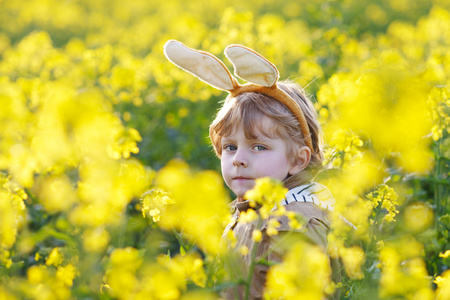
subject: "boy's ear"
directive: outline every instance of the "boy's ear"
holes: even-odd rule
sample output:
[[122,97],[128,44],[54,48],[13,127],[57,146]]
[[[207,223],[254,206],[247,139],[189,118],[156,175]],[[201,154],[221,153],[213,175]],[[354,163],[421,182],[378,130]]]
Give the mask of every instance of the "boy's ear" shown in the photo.
[[311,152],[310,148],[306,146],[301,146],[297,151],[296,155],[295,160],[292,164],[290,169],[289,172],[290,175],[294,175],[304,170],[308,165],[310,161],[311,157]]

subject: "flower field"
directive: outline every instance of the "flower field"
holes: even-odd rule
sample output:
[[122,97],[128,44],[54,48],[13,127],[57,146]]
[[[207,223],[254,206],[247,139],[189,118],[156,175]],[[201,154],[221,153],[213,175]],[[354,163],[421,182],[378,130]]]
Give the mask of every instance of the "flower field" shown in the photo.
[[[228,44],[241,44],[256,50],[278,66],[282,79],[290,79],[302,85],[312,97],[323,128],[326,166],[316,179],[330,189],[336,200],[328,255],[342,263],[342,282],[332,282],[326,256],[312,245],[296,241],[288,251],[283,263],[275,265],[268,274],[266,299],[323,299],[339,290],[339,299],[450,299],[450,3],[446,0],[302,0],[194,1],[114,0],[0,0],[0,299],[219,299],[221,290],[240,284],[249,287],[249,278],[225,266],[238,264],[221,243],[221,235],[231,216],[228,205],[233,196],[226,188],[208,138],[208,127],[227,94],[214,89],[171,64],[163,55],[163,46],[168,39],[176,39],[193,48],[205,50],[219,57],[232,69],[223,52]],[[252,191],[252,199],[261,206],[260,215],[247,213],[248,221],[273,216],[270,209],[285,191],[279,183],[264,179]],[[277,236],[277,224],[268,222],[267,234]],[[301,221],[286,213],[293,227],[301,228]],[[254,255],[250,248],[235,249],[243,255]],[[255,245],[261,240],[261,232],[252,233]],[[227,241],[233,246],[233,235]]]

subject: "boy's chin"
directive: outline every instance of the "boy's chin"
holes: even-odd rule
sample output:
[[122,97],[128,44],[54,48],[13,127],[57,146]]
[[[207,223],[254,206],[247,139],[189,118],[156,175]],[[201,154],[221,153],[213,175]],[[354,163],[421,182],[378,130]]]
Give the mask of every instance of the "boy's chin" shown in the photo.
[[247,191],[251,190],[252,188],[253,187],[248,187],[246,188],[241,188],[237,190],[236,189],[234,190],[233,191],[236,196],[239,202],[240,201],[244,201],[240,199],[243,199]]
[[[247,190],[245,192],[237,193],[235,193],[236,197],[238,201],[238,202],[242,202],[249,199],[245,199],[245,197],[244,197]],[[249,188],[248,190],[250,190]]]
[[245,201],[244,197],[239,197],[238,195],[237,200],[237,202],[244,202]]

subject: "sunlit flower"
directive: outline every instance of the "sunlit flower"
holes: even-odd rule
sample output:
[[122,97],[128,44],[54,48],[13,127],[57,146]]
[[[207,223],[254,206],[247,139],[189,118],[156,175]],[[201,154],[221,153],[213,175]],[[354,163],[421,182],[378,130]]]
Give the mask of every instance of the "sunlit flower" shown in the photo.
[[244,211],[240,212],[239,217],[239,221],[242,223],[249,223],[254,221],[258,219],[258,215],[256,211],[253,209],[250,208],[246,211]]
[[418,232],[423,231],[430,227],[433,223],[434,218],[433,215],[433,211],[431,207],[427,203],[421,202],[414,202],[407,206],[403,214],[405,229],[414,232]]
[[62,263],[63,257],[63,255],[58,247],[54,248],[53,248],[48,257],[46,261],[46,265],[48,266],[52,265],[57,267],[58,266]]
[[444,300],[450,299],[450,271],[449,270],[445,271],[441,274],[442,275],[436,277],[434,281],[434,282],[437,286],[437,288],[435,292],[435,299],[442,300],[440,299]]
[[83,244],[84,248],[88,251],[96,252],[100,252],[104,250],[107,246],[110,240],[110,236],[108,232],[103,228],[102,227],[98,227],[93,229],[88,229],[84,232],[83,237]]
[[259,209],[260,214],[263,219],[267,219],[269,216],[271,211],[278,202],[278,208],[280,202],[284,197],[288,190],[282,186],[281,182],[268,177],[256,179],[254,188],[246,192],[245,198],[249,199],[251,207],[255,207],[258,205],[262,205]]
[[326,292],[331,284],[330,277],[331,273],[328,259],[324,252],[317,246],[310,245],[304,242],[299,242],[292,246],[287,254],[284,258],[283,262],[272,267],[269,272],[267,278],[267,287],[264,295],[270,299],[296,299],[300,298],[309,299],[320,299],[324,298]]
[[222,180],[216,172],[210,171],[192,172],[187,164],[179,160],[173,160],[158,172],[156,176],[156,186],[168,193],[175,203],[166,207],[165,213],[160,216],[159,224],[164,228],[172,230],[174,228],[181,230],[190,238],[194,239],[199,247],[207,251],[211,251],[216,254],[219,251],[220,237],[225,226],[224,221],[229,221],[228,196],[223,186]]
[[145,218],[147,212],[151,216],[154,222],[156,222],[160,220],[161,211],[165,211],[166,207],[171,204],[175,204],[175,200],[170,198],[167,193],[159,189],[153,189],[143,194],[141,198],[142,208],[142,213]]
[[252,238],[254,242],[259,243],[261,241],[262,237],[262,233],[261,231],[256,229],[252,233]]
[[75,267],[71,264],[69,264],[65,266],[59,266],[57,269],[56,278],[58,282],[68,287],[70,287],[73,285],[73,281],[78,272]]
[[446,258],[450,257],[450,250],[446,250],[444,253],[440,253],[439,256],[439,257]]

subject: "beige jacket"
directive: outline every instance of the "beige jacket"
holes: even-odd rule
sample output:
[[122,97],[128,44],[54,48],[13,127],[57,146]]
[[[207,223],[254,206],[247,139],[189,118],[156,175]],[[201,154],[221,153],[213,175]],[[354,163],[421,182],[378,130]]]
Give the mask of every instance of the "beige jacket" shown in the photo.
[[[249,250],[247,255],[243,256],[235,253],[234,259],[225,259],[225,263],[229,274],[235,277],[231,280],[238,278],[248,278],[248,271],[250,267],[252,250],[254,245],[259,248],[256,251],[257,258],[262,258],[270,262],[281,262],[283,256],[285,252],[285,248],[278,243],[274,246],[277,238],[288,232],[294,232],[295,238],[302,239],[312,244],[322,247],[325,252],[327,251],[327,235],[330,229],[329,211],[321,207],[327,207],[329,202],[318,202],[319,198],[329,198],[330,194],[328,189],[315,195],[311,195],[311,189],[302,189],[305,187],[309,187],[313,186],[313,190],[320,190],[323,186],[309,183],[295,189],[291,189],[290,192],[295,191],[293,197],[286,197],[284,204],[287,211],[292,211],[300,215],[306,221],[306,225],[297,230],[292,230],[289,226],[289,221],[287,217],[281,217],[276,219],[282,224],[276,229],[281,233],[274,237],[269,237],[265,232],[267,222],[258,225],[256,220],[250,223],[243,223],[239,222],[239,217],[241,212],[246,211],[249,207],[248,201],[242,202],[232,201],[231,206],[234,211],[232,220],[225,229],[223,237],[225,239],[229,231],[233,231],[236,241],[235,249],[241,249],[242,246],[246,246]],[[267,274],[269,267],[263,264],[256,264],[253,271],[249,299],[263,299],[264,289]],[[245,287],[243,284],[225,291],[222,296],[228,299],[245,299]],[[337,261],[330,259],[330,264],[333,270],[333,280],[336,282],[340,281],[340,275],[339,264]],[[257,244],[252,242],[252,233],[254,229],[258,229],[262,231],[263,235],[261,242]],[[297,194],[297,191],[302,191],[302,193]]]

